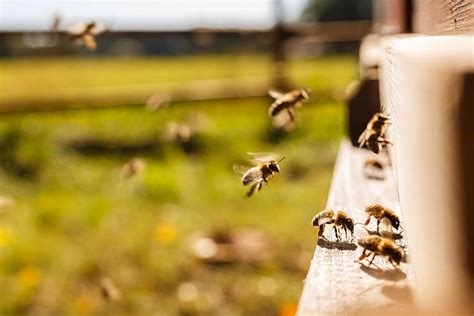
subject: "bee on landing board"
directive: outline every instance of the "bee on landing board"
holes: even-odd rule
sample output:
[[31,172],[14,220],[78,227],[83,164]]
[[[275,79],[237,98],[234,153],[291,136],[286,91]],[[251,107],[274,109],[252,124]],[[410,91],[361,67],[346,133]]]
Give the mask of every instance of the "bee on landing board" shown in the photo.
[[259,192],[263,186],[264,183],[268,183],[268,180],[272,178],[275,174],[280,173],[279,163],[287,157],[284,157],[278,160],[277,155],[273,154],[247,153],[253,157],[253,162],[257,164],[254,167],[248,168],[241,166],[234,165],[234,170],[235,172],[243,174],[241,180],[244,186],[250,185],[250,188],[246,195],[248,197],[252,196],[255,192]]
[[391,263],[394,268],[397,268],[404,257],[404,253],[403,249],[394,242],[392,240],[375,235],[370,235],[368,236],[364,236],[358,239],[358,244],[363,247],[363,251],[361,255],[358,260],[360,262],[364,259],[369,257],[371,254],[373,255],[369,263],[369,267],[373,262],[374,258],[378,255],[384,257],[387,261]]
[[364,162],[363,169],[363,173],[366,178],[378,180],[383,180],[385,179],[384,170],[384,164],[380,161],[373,159],[369,159]]
[[341,229],[344,229],[346,241],[348,238],[348,230],[350,233],[350,238],[352,239],[354,232],[354,222],[352,218],[348,214],[343,211],[324,210],[315,216],[312,221],[312,226],[319,226],[318,238],[319,237],[323,236],[324,230],[326,225],[333,225],[337,241],[341,241],[340,234],[341,236]]
[[78,24],[72,27],[69,31],[69,33],[72,39],[76,44],[85,46],[90,50],[95,50],[97,46],[96,42],[95,37],[101,33],[105,30],[104,26],[97,22],[93,21],[91,22]]
[[380,112],[374,115],[367,125],[366,129],[363,131],[358,140],[359,147],[367,146],[368,149],[377,154],[381,151],[383,147],[389,144],[393,144],[391,140],[385,137],[385,132],[387,127],[391,122],[389,116]]
[[379,234],[379,227],[381,223],[385,226],[384,231],[389,233],[387,234],[391,234],[391,227],[398,230],[400,226],[400,220],[398,216],[394,211],[379,204],[374,204],[367,207],[364,211],[369,215],[364,225],[368,225],[370,222],[372,216],[377,220],[377,234]]
[[287,112],[288,115],[291,122],[295,121],[294,120],[294,109],[301,106],[301,104],[309,100],[308,89],[301,89],[297,90],[293,90],[289,92],[285,93],[275,90],[271,90],[268,92],[271,97],[275,99],[275,100],[271,105],[268,111],[270,116],[274,118],[278,115],[283,111]]

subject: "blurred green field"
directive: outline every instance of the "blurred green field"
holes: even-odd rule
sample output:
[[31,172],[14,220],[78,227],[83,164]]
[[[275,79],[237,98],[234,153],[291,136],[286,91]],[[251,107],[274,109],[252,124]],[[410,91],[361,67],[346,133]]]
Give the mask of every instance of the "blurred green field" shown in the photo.
[[[355,77],[355,60],[345,56],[291,61],[290,76],[296,84],[314,88],[314,100],[300,110],[298,126],[291,134],[282,136],[272,132],[267,110],[269,98],[174,103],[153,113],[142,107],[45,113],[13,114],[0,117],[0,196],[14,198],[15,204],[0,209],[0,311],[0,315],[291,315],[297,303],[314,246],[316,232],[310,223],[314,213],[324,207],[338,145],[344,131],[344,108],[341,102],[318,100],[317,91],[328,88],[339,91]],[[156,81],[231,77],[268,71],[266,56],[249,57],[234,67],[227,66],[232,57],[204,57],[189,60],[167,58],[122,60],[41,60],[38,71],[28,74],[28,69],[36,60],[1,60],[0,67],[10,78],[0,93],[29,84],[39,89],[72,85],[76,87]],[[244,227],[255,228],[268,235],[272,242],[273,258],[256,264],[250,263],[206,264],[195,258],[190,251],[190,244],[195,234],[218,230],[232,230]],[[247,151],[274,152],[288,157],[281,165],[282,172],[251,199],[243,198],[246,190],[232,169],[233,164],[245,163]],[[162,140],[169,121],[184,122],[199,120],[199,127],[192,139],[191,148]],[[105,277],[112,279],[122,294],[120,301],[108,302],[100,295],[100,280]],[[120,167],[133,157],[141,157],[146,164],[143,172],[132,178],[123,178]],[[71,78],[82,70],[86,78],[92,77],[84,65],[90,65],[96,75],[94,81]],[[40,73],[50,77],[63,76],[64,80],[42,86]]]
[[[26,103],[28,108],[49,107],[48,102],[57,102],[63,100],[70,103],[66,107],[81,107],[80,100],[88,100],[94,104],[94,98],[100,100],[103,105],[146,102],[150,95],[156,93],[164,94],[179,91],[191,83],[203,87],[219,84],[220,79],[234,79],[240,82],[243,88],[254,85],[260,86],[263,84],[272,85],[272,60],[270,55],[243,55],[212,55],[152,58],[144,58],[132,57],[128,58],[116,57],[96,59],[90,58],[44,58],[29,59],[19,58],[0,60],[0,110],[13,104],[22,107]],[[311,88],[320,101],[327,101],[340,97],[346,84],[352,77],[356,66],[353,58],[347,56],[329,57],[314,59],[294,59],[288,62],[287,74],[291,83],[297,86]]]

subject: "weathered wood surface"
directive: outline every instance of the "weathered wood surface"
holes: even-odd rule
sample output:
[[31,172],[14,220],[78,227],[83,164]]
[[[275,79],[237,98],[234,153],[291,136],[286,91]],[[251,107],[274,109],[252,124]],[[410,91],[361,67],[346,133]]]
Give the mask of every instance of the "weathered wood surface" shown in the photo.
[[[406,311],[410,309],[410,291],[414,278],[413,271],[410,265],[403,262],[399,270],[393,270],[391,266],[379,257],[374,261],[379,268],[362,266],[356,262],[361,253],[361,248],[354,243],[338,243],[326,241],[319,239],[306,279],[297,314],[301,316],[312,315],[355,314],[376,311],[383,308],[384,312],[395,312]],[[391,168],[385,168],[385,180],[375,180],[366,178],[363,173],[363,165],[366,159],[374,158],[374,154],[366,150],[355,148],[345,139],[341,144],[336,164],[329,196],[327,203],[327,208],[336,209],[343,209],[353,217],[356,223],[362,223],[366,221],[365,207],[373,203],[380,203],[399,213],[399,201]],[[355,238],[366,233],[362,225],[356,225]],[[388,155],[377,155],[378,159],[388,163]],[[399,245],[406,247],[406,243],[404,237],[396,240]],[[375,220],[369,224],[369,230],[375,231]]]
[[431,34],[449,34],[472,33],[474,32],[474,0],[417,0],[413,2],[413,31],[418,33]]

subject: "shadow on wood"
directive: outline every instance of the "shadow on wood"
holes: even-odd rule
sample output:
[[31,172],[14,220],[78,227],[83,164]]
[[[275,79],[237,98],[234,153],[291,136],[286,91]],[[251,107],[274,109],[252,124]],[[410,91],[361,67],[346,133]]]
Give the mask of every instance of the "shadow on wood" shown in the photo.
[[340,242],[336,241],[331,241],[323,238],[319,238],[318,241],[317,245],[321,247],[329,249],[348,250],[353,251],[357,249],[357,246],[352,242],[344,241]]
[[406,279],[407,276],[406,273],[398,269],[385,270],[380,268],[375,268],[369,267],[361,263],[361,265],[360,269],[364,272],[375,278],[384,280],[395,281],[400,281]]
[[384,285],[381,290],[383,294],[392,300],[398,303],[405,305],[409,305],[413,304],[413,299],[412,292],[410,287],[406,285],[401,286],[393,285]]

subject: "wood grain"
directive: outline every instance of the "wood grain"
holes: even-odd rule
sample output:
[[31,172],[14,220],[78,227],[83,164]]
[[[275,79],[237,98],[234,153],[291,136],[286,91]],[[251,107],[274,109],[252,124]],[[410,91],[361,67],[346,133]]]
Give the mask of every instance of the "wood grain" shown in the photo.
[[[414,277],[412,267],[408,264],[403,262],[399,270],[394,270],[379,257],[374,261],[380,269],[368,268],[356,262],[362,250],[353,243],[338,243],[325,241],[319,239],[306,279],[298,310],[297,315],[325,315],[374,312],[383,308],[384,312],[401,312],[410,310],[410,294]],[[399,214],[399,202],[391,167],[385,168],[385,180],[372,180],[365,177],[363,173],[363,165],[366,159],[374,158],[374,154],[366,150],[353,147],[348,140],[344,140],[341,144],[335,168],[330,192],[327,203],[327,208],[342,209],[349,213],[354,219],[356,223],[362,223],[366,221],[365,207],[373,203],[379,203],[391,208]],[[367,233],[360,225],[356,225],[355,238]],[[380,155],[376,157],[388,165],[388,155]],[[400,246],[406,247],[405,238],[395,240]],[[368,230],[375,230],[375,223],[371,222]]]
[[466,33],[474,33],[474,0],[451,0],[447,1],[437,0],[418,0],[413,3],[413,32],[435,35],[457,34]]

